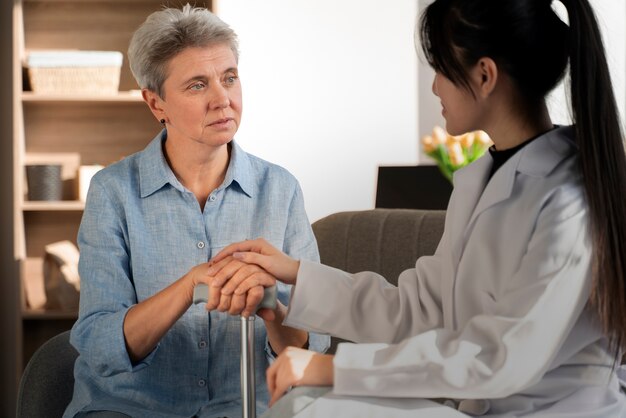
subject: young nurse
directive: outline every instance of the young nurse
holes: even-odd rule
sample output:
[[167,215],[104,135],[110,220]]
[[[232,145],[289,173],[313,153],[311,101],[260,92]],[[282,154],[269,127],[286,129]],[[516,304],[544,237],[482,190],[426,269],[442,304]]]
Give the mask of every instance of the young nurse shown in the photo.
[[[435,255],[418,259],[414,268],[401,273],[396,288],[374,272],[351,274],[313,262],[292,259],[260,239],[230,245],[214,261],[215,286],[223,284],[222,294],[241,294],[262,281],[218,271],[229,259],[224,255],[261,266],[281,282],[295,285],[285,325],[347,338],[359,344],[341,344],[335,356],[291,348],[282,353],[266,374],[273,403],[292,385],[333,385],[334,394],[373,397],[448,398],[466,413],[495,417],[626,417],[626,401],[614,372],[626,340],[626,165],[624,144],[601,36],[589,0],[561,0],[567,11],[566,23],[554,12],[552,0],[437,0],[426,8],[420,22],[421,47],[436,73],[432,91],[440,98],[447,130],[453,135],[480,129],[488,133],[495,145],[484,157],[456,173],[443,236]],[[553,126],[544,98],[566,74],[568,63],[574,126]]]

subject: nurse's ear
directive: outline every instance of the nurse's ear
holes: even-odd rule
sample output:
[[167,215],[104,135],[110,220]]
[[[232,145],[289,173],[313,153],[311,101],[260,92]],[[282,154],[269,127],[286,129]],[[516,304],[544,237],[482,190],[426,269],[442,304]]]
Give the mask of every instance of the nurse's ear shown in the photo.
[[487,98],[494,92],[498,79],[499,74],[497,65],[493,59],[486,57],[480,59],[470,72],[475,94],[480,98]]

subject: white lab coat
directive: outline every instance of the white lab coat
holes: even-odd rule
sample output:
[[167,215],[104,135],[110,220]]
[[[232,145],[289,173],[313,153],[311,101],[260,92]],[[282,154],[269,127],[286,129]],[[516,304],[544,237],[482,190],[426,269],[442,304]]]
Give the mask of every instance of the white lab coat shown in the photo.
[[324,332],[363,344],[341,344],[334,360],[334,392],[341,395],[472,399],[480,399],[488,416],[526,416],[611,417],[626,416],[626,403],[612,369],[613,361],[593,311],[585,306],[590,294],[592,252],[587,216],[587,207],[571,127],[561,127],[540,136],[509,159],[487,182],[492,160],[489,154],[456,173],[443,236],[434,256],[418,258],[415,268],[401,273],[397,288],[375,273],[367,272],[353,274],[302,260],[285,324],[317,332]]

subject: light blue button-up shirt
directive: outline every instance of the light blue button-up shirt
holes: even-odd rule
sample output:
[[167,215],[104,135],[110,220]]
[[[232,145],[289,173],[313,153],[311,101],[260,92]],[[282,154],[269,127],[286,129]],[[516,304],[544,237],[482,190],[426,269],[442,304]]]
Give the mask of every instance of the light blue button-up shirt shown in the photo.
[[[110,410],[123,412],[133,417],[239,417],[241,413],[240,392],[240,318],[216,311],[207,313],[203,304],[192,306],[169,330],[152,353],[136,365],[130,361],[123,336],[123,320],[129,308],[163,289],[184,275],[193,267],[207,261],[227,244],[260,236],[297,259],[320,260],[315,239],[305,212],[301,190],[295,178],[284,169],[246,153],[232,141],[230,161],[223,184],[211,193],[202,212],[194,195],[178,181],[166,161],[163,150],[166,133],[164,129],[144,150],[100,171],[92,180],[79,233],[81,292],[79,319],[72,330],[71,341],[79,353],[75,368],[74,396],[65,414],[67,418],[86,410]],[[263,321],[256,320],[256,364],[257,410],[259,414],[266,410],[268,399],[264,372],[271,357]],[[329,345],[329,337],[310,334],[309,348],[323,352]],[[287,305],[290,292],[288,286],[279,284],[279,299]]]

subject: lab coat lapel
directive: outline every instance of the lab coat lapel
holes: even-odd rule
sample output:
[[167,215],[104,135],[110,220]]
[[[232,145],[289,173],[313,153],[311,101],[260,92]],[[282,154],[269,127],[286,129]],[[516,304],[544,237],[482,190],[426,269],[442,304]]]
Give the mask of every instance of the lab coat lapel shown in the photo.
[[453,265],[457,265],[461,255],[464,242],[463,237],[480,197],[484,190],[488,175],[492,165],[492,159],[490,155],[486,155],[458,171],[454,175],[454,197],[448,209],[451,222],[450,229],[450,236],[451,250]]
[[445,326],[451,329],[456,329],[454,310],[454,289],[459,263],[476,219],[489,208],[511,197],[518,172],[537,177],[545,176],[566,156],[572,153],[574,146],[571,138],[574,132],[569,128],[560,128],[547,134],[545,138],[538,138],[514,155],[488,180],[493,161],[491,156],[487,154],[464,168],[457,171],[454,176],[454,189],[446,218],[446,231],[449,230],[450,263],[445,270],[441,284],[445,301],[443,305]]
[[491,155],[486,155],[454,173],[454,190],[447,210],[446,221],[446,230],[449,230],[450,263],[445,263],[444,272],[441,283],[441,290],[445,301],[443,305],[444,315],[444,327],[454,330],[454,286],[457,268],[464,246],[463,238],[467,225],[483,191],[487,177],[492,165]]
[[[508,199],[511,195],[513,188],[517,166],[522,153],[518,152],[513,156],[501,167],[497,171],[488,182],[483,192],[479,197],[478,203],[473,211],[470,219],[466,226],[464,236],[465,237],[475,221],[477,217],[489,208],[504,200]],[[487,181],[486,176],[484,181]]]
[[571,138],[575,134],[570,126],[553,130],[536,139],[515,154],[496,171],[490,180],[488,180],[488,171],[474,172],[473,175],[481,176],[481,185],[488,181],[483,191],[479,191],[474,197],[478,202],[465,226],[464,238],[466,237],[477,217],[491,207],[507,199],[511,196],[518,171],[532,176],[545,177],[575,146]]

